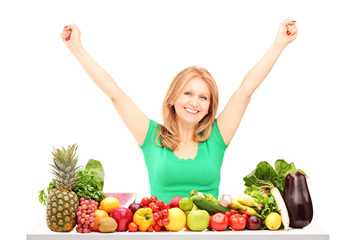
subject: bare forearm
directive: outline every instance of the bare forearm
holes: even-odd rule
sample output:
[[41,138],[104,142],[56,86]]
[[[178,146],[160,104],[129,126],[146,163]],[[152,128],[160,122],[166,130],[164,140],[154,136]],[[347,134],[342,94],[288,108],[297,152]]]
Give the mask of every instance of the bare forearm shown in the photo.
[[72,53],[86,72],[94,82],[106,95],[112,99],[114,94],[114,91],[118,88],[116,83],[110,75],[92,58],[84,48],[82,45],[79,45],[75,46],[69,47],[70,52]]
[[248,94],[251,95],[256,89],[265,79],[269,73],[279,57],[281,53],[284,49],[286,45],[279,43],[274,42],[273,44],[262,58],[245,76],[241,85],[241,88],[245,89]]

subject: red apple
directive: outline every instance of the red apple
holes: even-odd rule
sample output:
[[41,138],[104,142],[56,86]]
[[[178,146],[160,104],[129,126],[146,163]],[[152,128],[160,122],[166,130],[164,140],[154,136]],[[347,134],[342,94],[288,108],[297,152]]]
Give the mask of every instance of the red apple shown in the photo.
[[179,204],[180,200],[184,197],[179,196],[175,196],[177,197],[172,198],[170,202],[169,203],[169,208],[173,208],[175,207],[179,208]]
[[117,223],[117,227],[116,231],[127,231],[129,223],[133,221],[133,215],[132,211],[128,208],[122,207],[118,208],[117,208],[111,211],[110,216],[110,217],[114,218]]

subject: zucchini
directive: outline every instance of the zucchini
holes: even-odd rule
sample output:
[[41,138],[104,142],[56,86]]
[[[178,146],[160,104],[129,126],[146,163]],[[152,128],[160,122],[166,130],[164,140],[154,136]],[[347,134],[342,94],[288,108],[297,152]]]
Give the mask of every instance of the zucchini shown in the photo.
[[224,213],[230,210],[227,208],[225,208],[219,205],[217,205],[210,201],[200,196],[194,196],[191,198],[196,206],[200,209],[205,210],[211,215],[220,212]]

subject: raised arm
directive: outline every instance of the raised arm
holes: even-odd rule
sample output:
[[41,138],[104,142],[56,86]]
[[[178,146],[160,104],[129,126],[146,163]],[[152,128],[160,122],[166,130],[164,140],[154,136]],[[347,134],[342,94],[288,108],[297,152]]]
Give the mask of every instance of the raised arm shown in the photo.
[[124,92],[120,89],[112,78],[85,50],[80,41],[80,31],[75,24],[71,24],[64,28],[61,35],[61,38],[68,48],[96,85],[109,97],[115,108],[127,127],[135,138],[137,143],[141,146],[146,136],[149,124],[149,119]]
[[222,112],[219,116],[217,122],[219,130],[226,144],[229,144],[235,133],[239,125],[253,93],[256,89],[264,80],[274,65],[281,53],[289,43],[296,39],[298,32],[294,21],[287,19],[280,24],[275,40],[269,49],[263,57],[245,76],[241,85],[232,96]]

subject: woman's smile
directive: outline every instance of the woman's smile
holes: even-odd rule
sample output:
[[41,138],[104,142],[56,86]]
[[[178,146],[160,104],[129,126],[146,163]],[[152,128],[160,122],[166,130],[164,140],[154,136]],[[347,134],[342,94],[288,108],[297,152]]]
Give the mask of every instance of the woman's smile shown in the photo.
[[185,107],[185,110],[190,113],[192,114],[196,114],[200,111],[189,108]]

